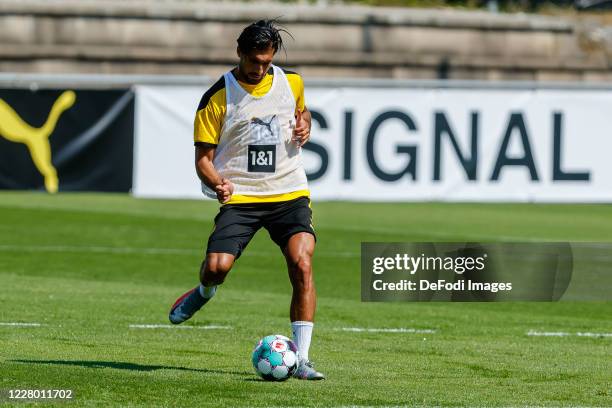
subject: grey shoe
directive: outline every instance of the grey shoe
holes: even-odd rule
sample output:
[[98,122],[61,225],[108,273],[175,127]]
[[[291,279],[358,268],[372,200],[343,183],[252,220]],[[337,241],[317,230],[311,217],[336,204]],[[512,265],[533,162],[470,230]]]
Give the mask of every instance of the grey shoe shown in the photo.
[[181,296],[173,305],[169,314],[169,319],[172,324],[179,324],[189,319],[209,300],[201,296],[198,286]]
[[311,361],[301,359],[298,368],[293,376],[296,378],[304,380],[325,380],[325,375],[319,372],[314,369],[314,365]]

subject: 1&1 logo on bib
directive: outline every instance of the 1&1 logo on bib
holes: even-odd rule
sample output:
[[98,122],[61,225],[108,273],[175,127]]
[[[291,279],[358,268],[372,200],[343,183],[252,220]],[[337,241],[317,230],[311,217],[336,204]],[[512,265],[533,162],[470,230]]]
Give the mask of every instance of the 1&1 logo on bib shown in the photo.
[[276,164],[276,145],[248,145],[248,172],[268,172],[272,173],[275,172]]

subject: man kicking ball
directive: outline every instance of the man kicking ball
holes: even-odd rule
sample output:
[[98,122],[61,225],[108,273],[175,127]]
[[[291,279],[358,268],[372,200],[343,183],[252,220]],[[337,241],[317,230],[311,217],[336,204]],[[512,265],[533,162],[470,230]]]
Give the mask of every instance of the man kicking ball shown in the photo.
[[283,46],[280,31],[272,21],[262,20],[245,27],[237,41],[238,66],[225,74],[204,94],[197,110],[194,128],[196,171],[201,180],[204,193],[217,199],[222,205],[214,221],[215,227],[209,238],[206,255],[200,270],[200,285],[181,296],[170,309],[169,320],[176,325],[187,320],[213,297],[235,262],[257,231],[262,227],[267,229],[272,239],[280,248],[285,257],[293,290],[290,311],[293,339],[299,348],[300,362],[295,378],[311,380],[325,379],[324,375],[314,369],[308,355],[312,335],[316,301],[316,297],[311,264],[316,239],[313,227],[307,179],[301,160],[301,148],[310,138],[311,114],[305,107],[303,81],[299,75],[272,65],[273,56]]

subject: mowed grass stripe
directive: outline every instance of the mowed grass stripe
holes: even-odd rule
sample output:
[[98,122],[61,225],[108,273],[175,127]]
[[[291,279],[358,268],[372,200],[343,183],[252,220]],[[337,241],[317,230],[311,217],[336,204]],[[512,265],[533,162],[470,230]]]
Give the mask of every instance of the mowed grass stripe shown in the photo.
[[[315,201],[313,205],[315,226],[322,228],[344,228],[355,231],[371,228],[399,234],[409,234],[413,231],[436,234],[468,234],[473,237],[481,233],[492,238],[501,236],[528,239],[537,238],[563,240],[573,240],[610,241],[609,229],[612,225],[612,209],[609,205],[593,204],[570,205],[566,204],[551,204],[413,203],[372,203],[320,202]],[[111,214],[115,217],[123,215],[134,217],[154,218],[171,221],[201,221],[210,224],[218,209],[218,204],[210,200],[153,200],[135,199],[125,195],[99,194],[62,194],[61,198],[43,194],[3,192],[0,207],[28,209],[32,214],[49,209],[66,212],[70,214],[85,212],[92,214]]]

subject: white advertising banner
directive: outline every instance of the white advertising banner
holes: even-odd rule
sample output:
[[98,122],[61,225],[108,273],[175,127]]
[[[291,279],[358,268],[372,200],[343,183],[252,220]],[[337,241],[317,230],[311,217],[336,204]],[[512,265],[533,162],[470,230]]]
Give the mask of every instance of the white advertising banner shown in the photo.
[[[612,92],[595,90],[399,88],[306,87],[306,103],[313,114],[312,141],[304,148],[303,156],[313,198],[323,200],[408,201],[612,202]],[[205,88],[189,87],[137,86],[136,91],[136,130],[134,194],[138,196],[179,197],[201,197],[200,186],[194,169],[193,118]]]

